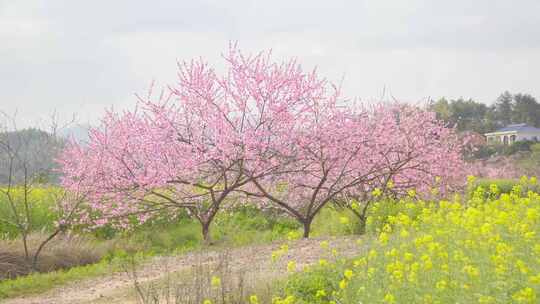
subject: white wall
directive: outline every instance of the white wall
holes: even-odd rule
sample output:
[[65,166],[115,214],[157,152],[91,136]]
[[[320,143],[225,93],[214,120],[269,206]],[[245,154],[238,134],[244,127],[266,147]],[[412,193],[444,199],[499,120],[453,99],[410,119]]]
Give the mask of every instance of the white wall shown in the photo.
[[519,131],[517,140],[534,140],[534,137],[536,137],[536,139],[540,141],[540,132],[520,132]]

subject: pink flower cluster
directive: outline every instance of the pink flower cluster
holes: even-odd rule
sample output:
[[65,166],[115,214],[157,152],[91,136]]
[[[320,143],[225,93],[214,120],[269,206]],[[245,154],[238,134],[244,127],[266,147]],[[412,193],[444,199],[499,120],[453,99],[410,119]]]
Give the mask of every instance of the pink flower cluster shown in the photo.
[[158,98],[148,97],[140,98],[136,110],[119,113],[108,112],[100,126],[92,130],[88,145],[70,144],[60,158],[64,186],[69,190],[85,192],[89,204],[80,218],[97,226],[113,222],[126,227],[133,223],[141,223],[155,216],[176,216],[179,210],[185,210],[200,221],[207,234],[209,224],[223,205],[247,195],[256,204],[277,206],[308,226],[316,213],[326,204],[346,193],[371,191],[392,181],[395,189],[416,188],[420,192],[436,187],[446,190],[462,178],[464,164],[461,154],[462,144],[453,129],[447,128],[431,113],[415,106],[396,103],[361,107],[341,99],[339,88],[319,77],[315,71],[305,72],[296,61],[274,62],[269,51],[250,56],[243,55],[234,45],[224,56],[227,71],[220,76],[205,62],[198,60],[179,64],[178,82],[164,90]]

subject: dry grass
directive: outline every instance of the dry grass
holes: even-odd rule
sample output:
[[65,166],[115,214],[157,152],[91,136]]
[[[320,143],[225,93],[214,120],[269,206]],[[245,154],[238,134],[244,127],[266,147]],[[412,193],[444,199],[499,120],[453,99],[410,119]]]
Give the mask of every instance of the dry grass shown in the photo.
[[133,283],[137,303],[146,304],[199,304],[209,300],[214,304],[232,304],[249,303],[250,295],[257,294],[259,303],[269,303],[273,293],[274,281],[278,276],[278,271],[272,267],[248,264],[240,265],[234,265],[230,252],[226,250],[219,253],[215,258],[210,260],[204,253],[199,254],[194,264],[189,268],[179,273],[171,273],[167,271],[168,265],[162,265],[164,272],[164,278],[152,282],[142,283],[138,280],[138,276],[135,264],[126,264],[124,269]]
[[[98,262],[103,257],[107,250],[107,245],[97,245],[87,238],[75,235],[66,234],[58,237],[49,243],[45,248],[41,254],[37,266],[38,272],[49,272],[62,269],[67,269],[72,267],[90,264]],[[20,240],[0,240],[0,280],[9,279],[28,274],[32,271],[29,263],[25,258],[24,250]],[[46,236],[42,234],[37,233],[31,235],[29,239],[29,248],[31,253],[35,252],[40,243]]]

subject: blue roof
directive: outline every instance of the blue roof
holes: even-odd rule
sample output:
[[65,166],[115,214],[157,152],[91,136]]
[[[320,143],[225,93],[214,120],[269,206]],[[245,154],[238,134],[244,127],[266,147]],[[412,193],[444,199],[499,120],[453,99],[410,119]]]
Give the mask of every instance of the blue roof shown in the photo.
[[497,130],[494,132],[508,132],[512,131],[525,132],[540,132],[540,128],[531,127],[524,123],[520,123],[522,124],[512,124]]

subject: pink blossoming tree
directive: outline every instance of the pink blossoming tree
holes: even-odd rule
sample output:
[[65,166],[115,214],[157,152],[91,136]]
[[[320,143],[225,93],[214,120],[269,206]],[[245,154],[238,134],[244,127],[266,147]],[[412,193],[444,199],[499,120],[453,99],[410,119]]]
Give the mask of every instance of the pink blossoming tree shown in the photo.
[[309,103],[325,101],[327,83],[317,77],[315,72],[307,73],[293,60],[281,63],[272,62],[270,53],[261,53],[255,56],[244,56],[234,46],[224,58],[229,68],[224,76],[220,76],[203,61],[195,61],[179,64],[178,83],[170,87],[155,101],[150,97],[140,98],[137,110],[119,114],[111,112],[103,119],[101,127],[92,130],[88,147],[73,144],[66,150],[63,163],[64,185],[69,187],[71,180],[82,180],[91,193],[88,213],[82,219],[100,225],[113,222],[126,227],[130,221],[141,223],[158,214],[178,215],[178,209],[185,209],[201,223],[204,240],[209,241],[209,226],[223,204],[253,179],[261,178],[280,168],[281,162],[275,161],[275,152],[289,141],[291,127],[301,116]]
[[304,227],[304,237],[309,237],[312,222],[314,218],[324,206],[336,199],[342,192],[377,178],[382,171],[377,160],[380,156],[373,153],[380,141],[385,140],[371,133],[369,121],[364,113],[351,115],[347,108],[341,108],[337,102],[338,94],[323,103],[314,103],[307,108],[303,115],[289,131],[295,135],[287,138],[287,145],[273,148],[276,152],[276,160],[281,163],[278,170],[269,175],[253,180],[253,188],[246,191],[250,195],[264,199],[281,209],[299,221]]
[[446,127],[443,122],[436,119],[435,114],[417,107],[403,104],[382,104],[374,107],[371,111],[370,118],[373,122],[371,132],[384,139],[373,152],[383,156],[378,159],[381,171],[376,178],[343,192],[336,202],[340,206],[349,208],[360,220],[361,226],[364,230],[367,214],[367,210],[372,202],[384,196],[388,196],[394,199],[408,195],[418,195],[426,198],[445,194],[463,187],[468,165],[464,162],[462,150],[467,143],[464,139],[459,137],[454,129]]
[[251,195],[265,198],[279,207],[302,223],[304,227],[304,238],[309,236],[311,223],[318,212],[326,205],[332,202],[348,207],[360,218],[363,227],[367,210],[375,192],[391,194],[395,197],[414,189],[420,193],[429,193],[435,189],[444,193],[463,181],[464,163],[461,156],[461,144],[453,129],[447,128],[435,118],[434,114],[414,107],[401,104],[382,104],[369,108],[338,107],[335,101],[331,100],[325,104],[314,105],[305,112],[306,116],[293,130],[296,136],[279,155],[288,164],[294,166],[295,170],[276,171],[271,175],[253,181],[256,191],[252,191]]

